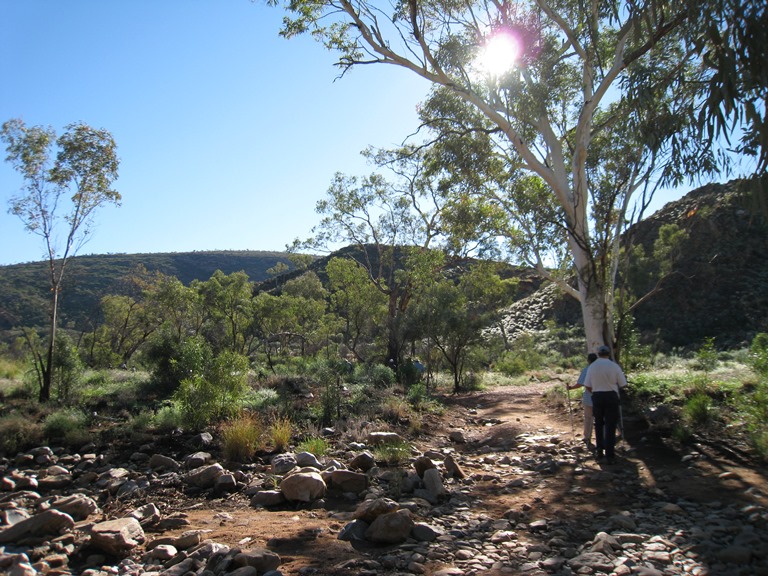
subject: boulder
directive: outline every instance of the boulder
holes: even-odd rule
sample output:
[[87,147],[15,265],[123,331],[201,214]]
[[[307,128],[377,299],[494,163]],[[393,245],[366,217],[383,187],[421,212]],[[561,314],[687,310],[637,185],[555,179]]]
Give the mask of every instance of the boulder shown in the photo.
[[135,518],[130,517],[107,521],[95,524],[91,528],[91,542],[94,547],[108,554],[119,556],[123,556],[144,542],[145,538],[144,532],[139,523]]
[[0,531],[0,544],[10,543],[14,543],[26,537],[39,536],[58,535],[61,531],[71,529],[75,523],[72,517],[68,514],[56,510],[50,509],[39,513],[29,518],[22,520],[11,526]]
[[235,568],[239,568],[247,566],[255,568],[261,574],[277,568],[281,563],[281,559],[279,555],[267,549],[255,549],[243,551],[235,555],[232,563]]
[[99,512],[99,508],[96,502],[91,498],[83,494],[74,494],[67,496],[59,496],[55,497],[46,503],[47,507],[70,515],[76,521],[84,520],[92,514]]
[[271,461],[272,473],[278,475],[282,475],[286,474],[292,470],[297,466],[297,460],[295,455],[291,453],[282,453],[273,457]]
[[336,470],[331,473],[331,484],[332,488],[337,489],[343,492],[358,493],[366,489],[368,485],[368,480],[367,475],[349,470]]
[[370,524],[379,516],[383,514],[390,513],[399,509],[398,503],[388,498],[375,498],[377,499],[366,500],[360,504],[354,513],[353,518],[362,520]]
[[219,463],[203,466],[190,471],[184,478],[184,481],[192,486],[204,489],[212,488],[215,485],[218,478],[224,474],[224,469]]
[[355,470],[361,470],[364,472],[371,470],[375,465],[375,458],[369,451],[365,451],[355,456],[349,463],[349,468]]
[[310,502],[324,497],[326,492],[326,484],[318,472],[296,472],[286,477],[280,482],[280,489],[287,500],[294,502]]
[[402,543],[409,537],[414,524],[410,511],[405,509],[401,509],[396,511],[380,515],[369,526],[365,533],[366,539],[372,542],[383,544],[393,544]]

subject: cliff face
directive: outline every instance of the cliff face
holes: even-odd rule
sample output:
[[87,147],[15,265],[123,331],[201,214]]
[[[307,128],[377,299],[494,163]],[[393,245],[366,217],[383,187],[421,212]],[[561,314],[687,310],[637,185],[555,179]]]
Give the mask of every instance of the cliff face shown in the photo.
[[[740,181],[724,184],[711,184],[692,191],[680,200],[669,203],[656,213],[632,227],[629,236],[634,244],[643,246],[647,255],[651,254],[660,229],[664,224],[674,224],[687,232],[687,238],[675,263],[673,273],[665,278],[657,292],[635,310],[635,324],[647,341],[656,340],[668,346],[699,346],[706,337],[714,337],[716,346],[737,346],[750,341],[756,332],[768,331],[768,227],[760,209],[752,207],[754,196]],[[549,284],[540,290],[505,310],[504,330],[512,337],[517,333],[544,329],[546,319],[559,323],[581,323],[580,307],[574,299],[567,297]]]
[[737,345],[752,338],[756,332],[768,331],[768,230],[763,214],[751,207],[754,196],[742,182],[733,181],[726,184],[711,184],[693,191],[681,199],[668,204],[656,214],[634,226],[632,232],[635,242],[643,244],[649,254],[662,224],[672,223],[687,231],[688,237],[674,266],[674,272],[663,281],[660,291],[635,310],[636,324],[641,331],[657,333],[659,337],[672,346],[685,346],[702,342],[704,338],[714,337],[717,345]]

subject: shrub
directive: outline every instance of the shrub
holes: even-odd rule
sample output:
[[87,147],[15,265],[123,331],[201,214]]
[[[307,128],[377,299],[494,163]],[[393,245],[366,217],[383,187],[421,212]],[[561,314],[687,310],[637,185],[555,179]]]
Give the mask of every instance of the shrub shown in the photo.
[[409,386],[406,396],[407,401],[415,408],[418,409],[428,403],[430,399],[425,382],[419,382]]
[[16,361],[6,358],[0,358],[0,380],[17,380],[21,379],[24,369],[23,365]]
[[275,449],[279,451],[284,451],[289,445],[292,437],[293,429],[293,424],[289,418],[285,417],[279,417],[271,424],[269,431],[269,437]]
[[317,457],[325,455],[330,450],[330,445],[326,439],[318,436],[311,436],[299,443],[296,450],[300,452],[308,452]]
[[90,434],[87,427],[88,423],[86,415],[80,410],[68,408],[56,411],[48,415],[43,422],[44,435],[49,442],[54,442],[71,447],[78,447],[87,443],[90,439]]
[[397,424],[409,421],[412,415],[412,408],[406,400],[400,393],[393,393],[385,397],[380,409],[382,418],[386,421]]
[[172,335],[164,334],[151,343],[147,351],[147,358],[155,367],[152,373],[152,380],[154,388],[164,395],[172,394],[180,385],[183,380],[203,373],[206,366],[210,364],[213,354],[209,344],[201,337],[194,336],[179,342]]
[[245,395],[243,399],[243,408],[253,411],[264,411],[271,408],[277,407],[280,403],[281,399],[277,391],[271,388],[260,388],[255,390],[249,390]]
[[750,364],[757,373],[763,376],[768,376],[768,333],[758,333],[754,338],[750,346],[749,357]]
[[696,369],[708,372],[712,371],[717,367],[718,361],[718,355],[714,345],[714,338],[711,337],[705,338],[704,342],[695,355],[696,360],[694,366]]
[[369,365],[363,364],[359,364],[354,368],[353,378],[355,382],[367,383],[374,387],[383,389],[392,387],[396,382],[396,376],[392,369],[382,364],[373,364]]
[[376,460],[391,466],[399,465],[405,462],[410,458],[412,451],[410,444],[404,441],[399,441],[395,442],[388,442],[374,447],[372,451]]
[[157,431],[167,433],[179,429],[183,429],[184,421],[184,415],[179,404],[174,402],[169,402],[160,407],[154,415],[152,422]]
[[683,408],[683,415],[686,422],[690,423],[693,427],[707,425],[711,419],[712,399],[705,393],[697,392],[687,400]]
[[0,418],[0,452],[10,456],[40,444],[43,439],[43,431],[41,427],[35,420],[23,415],[17,414],[14,414]]
[[70,338],[61,332],[56,339],[56,346],[54,352],[52,368],[52,375],[55,386],[57,397],[60,402],[65,402],[69,401],[72,393],[82,377],[84,369],[76,348],[74,344]]
[[189,429],[198,430],[215,421],[236,414],[241,408],[247,389],[246,383],[248,370],[248,359],[233,352],[225,351],[204,366],[204,374],[197,374],[183,380],[172,398],[179,404]]
[[748,403],[746,410],[746,421],[751,443],[757,451],[764,459],[768,460],[768,380],[762,380],[756,387]]
[[232,461],[243,462],[250,460],[255,452],[261,445],[261,440],[263,433],[263,427],[260,421],[251,415],[243,414],[232,420],[227,422],[222,426],[221,433],[223,444],[223,453],[226,458]]

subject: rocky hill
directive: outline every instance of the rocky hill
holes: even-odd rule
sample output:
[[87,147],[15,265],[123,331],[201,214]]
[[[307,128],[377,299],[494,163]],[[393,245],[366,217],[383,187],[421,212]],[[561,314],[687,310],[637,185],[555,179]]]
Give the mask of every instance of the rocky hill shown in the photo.
[[[699,346],[705,338],[713,337],[717,347],[735,347],[750,341],[756,333],[768,331],[768,231],[761,206],[755,204],[753,191],[740,181],[733,181],[726,184],[711,184],[694,190],[679,200],[669,203],[656,213],[634,225],[627,236],[627,240],[643,247],[646,254],[651,254],[662,225],[674,224],[688,234],[674,263],[673,272],[664,278],[653,295],[635,310],[636,326],[646,339],[670,347]],[[551,284],[544,284],[540,290],[513,305],[505,313],[505,331],[512,336],[518,332],[543,330],[548,319],[561,323],[580,323],[580,308],[574,300],[565,296]]]
[[[62,325],[82,326],[84,321],[93,316],[103,295],[121,293],[121,281],[139,266],[178,278],[185,286],[194,280],[207,281],[217,269],[227,274],[244,271],[253,282],[262,282],[272,276],[267,271],[279,263],[294,268],[286,253],[259,251],[203,251],[187,253],[121,254],[78,256],[70,260],[63,282],[60,314]],[[21,325],[26,326],[46,325],[48,316],[50,286],[47,274],[47,262],[34,262],[0,267],[0,331]]]

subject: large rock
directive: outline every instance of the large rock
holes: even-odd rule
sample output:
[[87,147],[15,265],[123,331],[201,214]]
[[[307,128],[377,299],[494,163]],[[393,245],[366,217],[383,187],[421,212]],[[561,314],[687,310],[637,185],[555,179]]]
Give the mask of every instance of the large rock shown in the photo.
[[355,470],[361,470],[364,472],[371,470],[375,465],[375,458],[369,451],[365,451],[355,456],[349,463],[349,468]]
[[271,461],[272,473],[278,475],[282,475],[286,474],[295,468],[297,464],[296,456],[291,453],[283,453],[274,456]]
[[326,485],[319,473],[303,471],[295,473],[288,476],[283,479],[280,484],[280,489],[287,500],[294,502],[311,502],[324,497],[326,492]]
[[371,524],[366,531],[365,535],[367,540],[377,543],[386,544],[395,544],[403,542],[408,538],[414,526],[410,511],[406,509],[399,510],[378,516]]
[[250,502],[251,506],[259,506],[268,507],[282,505],[286,500],[286,499],[281,490],[263,490],[253,494]]
[[192,486],[204,489],[212,488],[215,485],[218,478],[224,474],[224,469],[219,463],[209,465],[200,467],[190,471],[184,478],[184,481]]
[[353,518],[362,520],[370,524],[379,516],[385,514],[390,513],[399,509],[398,503],[388,498],[375,498],[377,499],[366,500],[360,504],[353,514]]
[[379,445],[391,443],[398,443],[403,441],[401,436],[394,432],[379,431],[375,431],[368,434],[367,443],[371,445]]
[[76,521],[84,520],[92,514],[99,512],[98,504],[91,498],[83,494],[74,494],[67,496],[59,496],[55,497],[46,503],[46,507],[52,509],[68,514]]
[[157,470],[179,471],[181,467],[180,463],[170,457],[160,454],[153,454],[149,460],[150,469]]
[[108,554],[119,556],[126,554],[144,542],[145,538],[144,532],[140,524],[136,519],[131,517],[97,523],[91,527],[91,542],[94,547]]
[[14,543],[26,537],[39,536],[58,535],[61,531],[71,529],[75,523],[72,517],[68,514],[56,510],[50,509],[39,513],[29,518],[22,520],[0,532],[0,544],[7,543]]
[[359,493],[366,489],[368,485],[368,479],[366,475],[361,473],[348,470],[336,470],[331,473],[331,484],[332,488],[337,489],[343,492],[355,493]]
[[271,570],[275,570],[281,563],[281,559],[279,555],[266,549],[255,549],[243,551],[235,555],[232,563],[235,568],[239,568],[247,566],[255,568],[260,575]]

